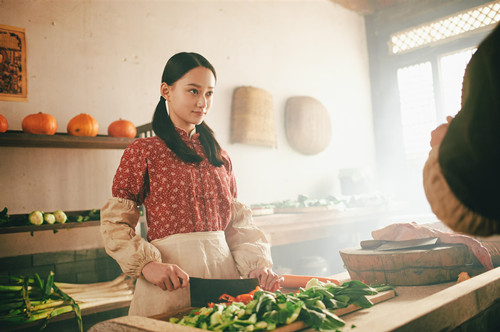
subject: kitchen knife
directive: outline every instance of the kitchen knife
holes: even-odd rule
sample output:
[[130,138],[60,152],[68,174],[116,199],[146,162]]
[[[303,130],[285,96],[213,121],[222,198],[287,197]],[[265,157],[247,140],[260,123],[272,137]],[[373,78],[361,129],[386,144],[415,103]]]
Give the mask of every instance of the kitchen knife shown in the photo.
[[235,297],[238,295],[247,293],[255,289],[259,285],[258,278],[242,279],[209,279],[190,277],[189,281],[191,304],[192,307],[202,307],[211,302],[217,303],[222,302],[219,298],[222,294],[227,294]]
[[406,249],[417,248],[432,246],[436,244],[438,240],[437,236],[431,238],[413,239],[409,240],[397,241],[372,240],[365,240],[360,242],[362,249],[383,250],[381,251]]

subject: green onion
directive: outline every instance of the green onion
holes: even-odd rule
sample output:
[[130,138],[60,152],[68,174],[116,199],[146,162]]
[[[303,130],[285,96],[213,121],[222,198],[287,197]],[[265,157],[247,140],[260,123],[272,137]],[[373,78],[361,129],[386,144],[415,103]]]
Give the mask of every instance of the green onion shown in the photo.
[[46,327],[52,317],[74,311],[78,327],[78,331],[83,332],[83,327],[80,308],[74,299],[59,289],[59,287],[54,283],[55,276],[52,270],[44,281],[37,273],[33,277],[21,276],[5,276],[15,285],[0,285],[0,326],[6,325],[17,325],[44,320],[41,324],[40,330]]

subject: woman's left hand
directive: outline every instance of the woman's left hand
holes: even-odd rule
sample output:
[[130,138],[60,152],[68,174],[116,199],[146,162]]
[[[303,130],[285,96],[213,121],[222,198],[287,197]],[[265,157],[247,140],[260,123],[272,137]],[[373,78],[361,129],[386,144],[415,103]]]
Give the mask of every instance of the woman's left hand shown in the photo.
[[447,123],[442,124],[440,125],[435,129],[431,132],[431,137],[430,144],[433,149],[436,145],[440,145],[447,131],[449,123],[452,121],[453,117],[449,116],[447,118]]
[[280,288],[280,282],[284,279],[275,273],[269,268],[258,268],[249,273],[249,278],[257,278],[259,282],[261,288],[267,291],[274,292]]

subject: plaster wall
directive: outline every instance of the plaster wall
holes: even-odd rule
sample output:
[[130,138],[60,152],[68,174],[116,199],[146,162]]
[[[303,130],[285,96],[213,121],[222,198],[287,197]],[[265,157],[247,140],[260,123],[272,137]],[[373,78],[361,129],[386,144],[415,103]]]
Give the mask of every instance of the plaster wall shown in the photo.
[[[218,76],[214,105],[206,121],[214,130],[221,144],[230,154],[238,181],[239,199],[248,204],[262,203],[295,198],[302,193],[316,199],[340,193],[338,169],[355,167],[370,171],[374,168],[374,150],[368,60],[363,17],[327,0],[256,0],[252,1],[130,0],[0,0],[0,24],[26,28],[28,87],[28,102],[0,101],[0,112],[9,120],[9,129],[20,130],[22,118],[31,113],[44,112],[52,114],[58,121],[58,132],[65,132],[68,121],[78,113],[90,113],[100,124],[99,134],[107,134],[107,125],[119,118],[127,119],[138,125],[149,123],[159,97],[159,85],[164,64],[170,56],[180,51],[196,51],[207,57],[215,66]],[[111,194],[111,182],[123,151],[117,150],[0,147],[0,208],[7,206],[12,214],[28,212],[35,209],[49,211],[60,209],[69,211],[100,208]],[[232,94],[237,86],[255,86],[266,90],[273,95],[278,147],[273,149],[230,142],[230,121]],[[312,157],[297,153],[287,142],[284,124],[285,105],[288,98],[302,95],[316,98],[326,106],[332,120],[333,134],[331,145],[324,151]],[[93,227],[51,234],[34,233],[35,242],[29,234],[1,235],[0,256],[18,255],[32,252],[101,247],[102,243],[98,231]]]

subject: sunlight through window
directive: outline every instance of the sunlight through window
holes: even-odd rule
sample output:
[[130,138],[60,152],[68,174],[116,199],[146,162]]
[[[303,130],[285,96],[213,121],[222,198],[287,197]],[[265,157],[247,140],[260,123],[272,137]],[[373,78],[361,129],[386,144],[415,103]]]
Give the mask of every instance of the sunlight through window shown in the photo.
[[400,99],[401,118],[403,131],[403,136],[406,155],[407,160],[425,158],[429,150],[429,145],[430,131],[435,128],[436,120],[435,100],[432,73],[432,68],[430,62],[422,63],[398,69],[397,74]]
[[447,115],[455,116],[461,107],[461,95],[463,79],[466,67],[476,49],[477,48],[473,48],[440,57],[439,61],[441,80],[442,103],[443,109],[441,113],[443,116],[438,122],[444,122]]
[[500,22],[500,1],[494,1],[491,3],[484,5],[447,17],[426,24],[393,34],[390,38],[389,43],[390,53],[395,54],[409,51],[421,47],[430,45],[458,35]]

